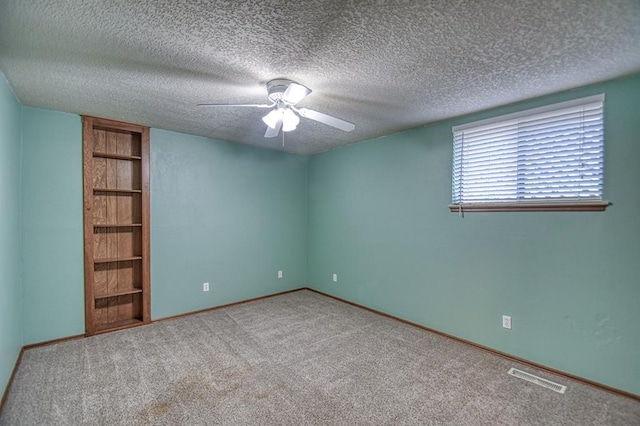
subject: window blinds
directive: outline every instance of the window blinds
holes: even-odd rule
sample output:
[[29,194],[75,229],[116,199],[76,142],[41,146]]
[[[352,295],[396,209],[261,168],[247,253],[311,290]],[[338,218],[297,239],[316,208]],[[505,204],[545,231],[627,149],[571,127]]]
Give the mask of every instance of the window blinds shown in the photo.
[[507,202],[505,203],[602,200],[603,174],[603,109],[604,95],[598,95],[459,126],[453,128],[454,140],[452,195],[453,204]]

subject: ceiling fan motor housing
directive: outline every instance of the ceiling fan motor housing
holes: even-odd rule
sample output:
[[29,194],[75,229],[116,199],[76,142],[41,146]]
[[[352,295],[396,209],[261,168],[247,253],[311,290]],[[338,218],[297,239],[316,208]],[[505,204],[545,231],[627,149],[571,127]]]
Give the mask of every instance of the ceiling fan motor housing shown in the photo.
[[275,79],[267,82],[267,86],[268,98],[271,102],[276,103],[281,99],[288,86],[293,82],[285,79]]
[[277,136],[281,130],[284,132],[295,130],[300,120],[298,115],[336,128],[347,132],[351,131],[355,128],[354,124],[316,111],[305,108],[296,109],[295,105],[302,100],[313,91],[305,86],[287,79],[274,79],[267,82],[266,85],[270,104],[199,104],[199,106],[225,107],[245,107],[268,108],[272,110],[262,118],[265,123],[268,127],[265,133],[265,138],[271,138]]

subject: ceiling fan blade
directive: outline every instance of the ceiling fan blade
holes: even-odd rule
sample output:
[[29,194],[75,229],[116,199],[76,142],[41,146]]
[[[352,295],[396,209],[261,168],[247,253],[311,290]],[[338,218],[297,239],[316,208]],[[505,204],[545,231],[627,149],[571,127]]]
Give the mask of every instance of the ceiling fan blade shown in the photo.
[[283,94],[281,99],[285,102],[290,105],[295,105],[303,99],[312,92],[312,90],[300,84],[293,82],[291,82]]
[[270,108],[274,106],[276,104],[222,104],[204,103],[197,104],[197,106],[212,107],[249,107],[266,108]]
[[305,108],[298,109],[299,114],[302,116],[339,129],[348,132],[354,130],[355,126],[354,124],[337,118],[329,115]]
[[280,132],[280,130],[282,126],[282,118],[280,118],[276,123],[275,127],[274,128],[267,126],[267,129],[264,136],[266,138],[272,138],[277,136]]

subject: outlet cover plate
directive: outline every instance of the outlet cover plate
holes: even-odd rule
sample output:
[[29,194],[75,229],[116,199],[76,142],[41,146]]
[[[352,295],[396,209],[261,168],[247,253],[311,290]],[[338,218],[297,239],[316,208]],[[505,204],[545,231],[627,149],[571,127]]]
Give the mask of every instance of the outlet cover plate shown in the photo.
[[503,328],[510,329],[512,328],[511,321],[511,317],[506,315],[503,315],[502,318],[502,324]]
[[209,290],[209,284],[210,283],[207,282],[203,283],[203,290],[204,292],[208,292]]

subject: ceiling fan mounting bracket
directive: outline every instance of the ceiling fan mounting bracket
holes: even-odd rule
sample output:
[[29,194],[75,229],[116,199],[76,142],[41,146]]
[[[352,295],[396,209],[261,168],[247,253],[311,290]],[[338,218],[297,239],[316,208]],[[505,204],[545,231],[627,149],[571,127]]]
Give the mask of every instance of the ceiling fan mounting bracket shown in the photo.
[[287,88],[292,82],[291,80],[283,79],[274,79],[267,82],[267,86],[268,98],[271,102],[276,103],[281,99],[283,95]]

